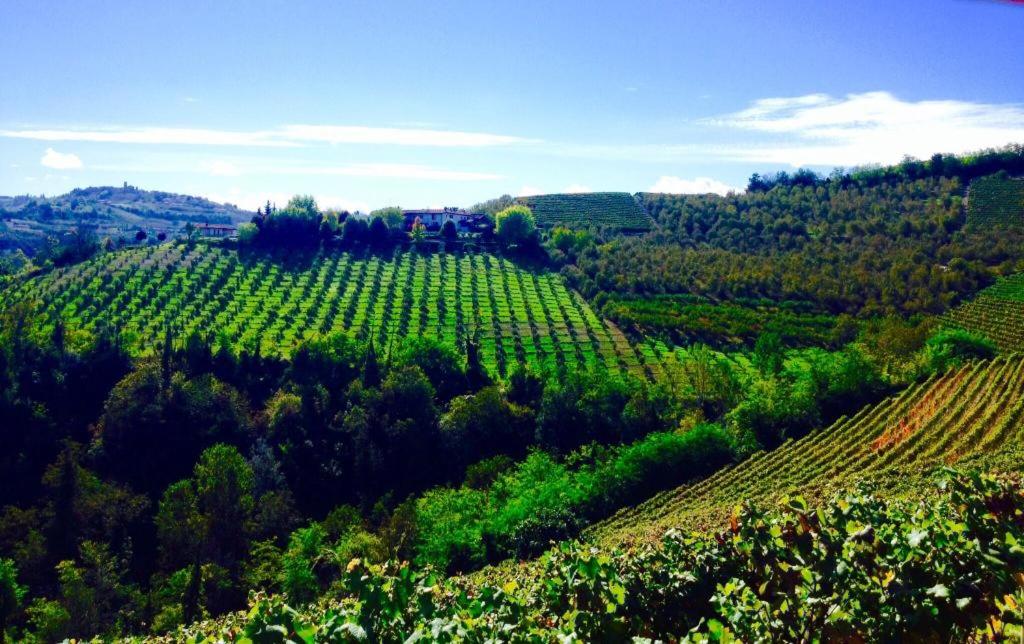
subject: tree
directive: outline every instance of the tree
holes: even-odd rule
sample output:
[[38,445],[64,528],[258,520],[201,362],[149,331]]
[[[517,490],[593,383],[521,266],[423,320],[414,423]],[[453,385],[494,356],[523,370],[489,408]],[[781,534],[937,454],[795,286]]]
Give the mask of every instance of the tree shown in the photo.
[[367,387],[374,388],[379,386],[382,378],[380,366],[373,342],[371,338],[366,350],[362,369],[361,378],[363,385]]
[[196,226],[190,221],[186,223],[184,229],[184,233],[186,241],[190,244],[194,242],[198,234],[198,230]]
[[141,242],[145,240],[147,238],[147,234],[144,230],[140,229],[135,235],[135,238],[137,242]]
[[501,243],[509,247],[524,245],[533,238],[536,232],[536,226],[532,211],[525,205],[515,204],[497,213],[496,218],[496,235]]
[[378,247],[384,246],[389,241],[389,227],[382,217],[378,216],[374,216],[371,221],[368,231],[368,240],[371,245]]
[[443,239],[447,241],[455,241],[458,237],[458,233],[457,228],[453,220],[447,219],[443,224],[440,231],[440,234]]
[[370,213],[370,217],[378,217],[382,218],[390,230],[403,230],[405,221],[404,215],[400,207],[394,206],[374,210]]
[[414,244],[419,244],[426,240],[426,227],[422,222],[419,217],[416,217],[411,228],[411,237]]
[[756,342],[754,349],[753,364],[763,373],[767,375],[777,374],[782,370],[785,358],[785,349],[778,333],[767,332],[760,335]]
[[27,590],[17,583],[17,570],[13,561],[9,559],[0,559],[0,644],[4,644],[6,640],[6,630],[10,619],[19,608]]
[[365,220],[361,217],[349,216],[345,221],[342,227],[342,242],[351,247],[362,243],[365,239],[368,233],[368,227]]

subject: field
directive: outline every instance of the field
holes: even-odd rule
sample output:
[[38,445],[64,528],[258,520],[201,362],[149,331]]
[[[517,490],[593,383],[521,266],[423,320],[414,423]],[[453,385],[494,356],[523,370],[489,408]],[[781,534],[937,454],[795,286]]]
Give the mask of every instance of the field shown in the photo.
[[979,228],[994,226],[1024,226],[1024,179],[1012,179],[997,175],[993,175],[974,180],[971,184],[969,191],[967,221],[968,225]]
[[1024,273],[1001,279],[997,283],[982,291],[972,300],[945,314],[942,319],[945,324],[983,334],[996,343],[999,348],[1006,351],[1024,351]]
[[344,253],[241,256],[235,250],[199,245],[166,245],[104,254],[71,268],[57,270],[13,286],[0,296],[0,310],[17,301],[36,300],[47,326],[62,318],[71,333],[106,323],[118,328],[137,354],[150,352],[168,323],[178,335],[211,330],[236,345],[258,349],[266,355],[285,355],[304,338],[339,330],[365,339],[372,334],[384,353],[394,340],[411,335],[436,337],[458,346],[468,337],[478,336],[485,367],[503,374],[515,362],[533,365],[570,364],[603,365],[613,370],[642,374],[658,367],[657,355],[648,350],[638,351],[616,327],[602,320],[579,295],[567,288],[557,274],[525,271],[507,260],[488,254],[423,254],[399,251],[390,257]]
[[769,301],[749,301],[717,303],[705,298],[689,295],[623,296],[611,296],[601,311],[624,328],[631,327],[640,333],[666,337],[679,344],[703,343],[718,347],[739,348],[751,348],[762,333],[775,333],[789,346],[825,345],[835,344],[837,319],[833,316],[814,312],[807,307],[792,303],[775,304]]
[[574,228],[595,226],[612,228],[627,232],[638,232],[650,230],[653,222],[637,200],[630,193],[599,192],[576,194],[556,194],[522,197],[516,200],[530,207],[534,214],[538,225],[542,227],[548,227],[560,225]]
[[739,502],[750,499],[766,504],[792,493],[807,496],[826,493],[848,486],[858,477],[901,479],[910,472],[939,464],[951,464],[967,458],[1019,445],[1024,438],[1024,357],[1012,356],[970,364],[909,388],[898,394],[798,440],[790,440],[771,452],[759,452],[734,467],[728,468],[698,483],[668,491],[590,528],[587,536],[610,546],[631,539],[653,538],[669,527],[706,528],[720,525]]

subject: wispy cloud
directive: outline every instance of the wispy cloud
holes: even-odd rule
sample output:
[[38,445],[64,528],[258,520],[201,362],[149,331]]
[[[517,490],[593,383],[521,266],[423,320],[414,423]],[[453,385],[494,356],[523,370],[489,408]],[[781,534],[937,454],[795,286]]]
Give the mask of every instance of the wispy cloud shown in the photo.
[[94,166],[95,170],[108,172],[165,173],[201,173],[219,177],[256,176],[264,177],[289,176],[342,176],[372,178],[390,178],[414,180],[447,181],[490,181],[504,178],[502,174],[452,169],[420,164],[394,163],[352,163],[341,165],[323,165],[309,161],[288,162],[271,159],[247,159],[236,156],[234,160],[214,159],[201,160],[194,163],[168,164],[164,163],[102,164]]
[[722,156],[739,161],[804,165],[853,165],[869,163],[895,163],[905,155],[924,158],[938,152],[959,153],[1024,141],[1024,106],[1013,104],[993,104],[951,100],[904,101],[883,90],[836,98],[825,94],[812,94],[796,97],[759,99],[745,110],[700,122],[705,125],[755,133],[766,136],[767,140],[723,149]]
[[214,160],[201,163],[201,166],[205,171],[214,176],[239,176],[241,172],[237,165],[231,162],[222,160]]
[[519,137],[485,133],[413,128],[388,128],[352,126],[306,125],[286,125],[281,132],[281,136],[291,141],[312,141],[336,144],[372,144],[439,147],[482,147],[514,144],[529,141]]
[[647,191],[657,193],[690,194],[706,194],[711,193],[725,195],[731,192],[743,192],[743,188],[738,188],[708,177],[698,177],[694,179],[686,179],[674,176],[661,176]]
[[54,169],[79,169],[83,167],[83,163],[79,157],[72,153],[61,153],[56,151],[52,148],[47,148],[40,161],[42,166]]
[[502,179],[502,175],[489,173],[444,169],[426,165],[394,163],[356,163],[340,166],[286,166],[273,169],[273,172],[280,174],[307,175],[329,175],[363,177],[391,178],[455,181],[480,181]]
[[430,129],[328,125],[285,125],[275,129],[242,131],[194,128],[147,127],[56,128],[52,129],[12,129],[0,130],[0,137],[38,140],[163,145],[196,145],[294,147],[313,143],[336,144],[363,144],[436,147],[483,147],[508,145],[537,141],[520,137],[488,133]]

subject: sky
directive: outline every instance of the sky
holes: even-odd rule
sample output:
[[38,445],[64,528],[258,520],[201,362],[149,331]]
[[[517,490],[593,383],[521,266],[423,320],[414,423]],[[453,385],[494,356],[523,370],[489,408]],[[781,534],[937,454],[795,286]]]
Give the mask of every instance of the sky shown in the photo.
[[700,0],[660,2],[630,1],[403,2],[203,1],[2,0],[0,12],[0,194],[60,194],[87,185],[121,185],[200,195],[252,209],[268,199],[282,205],[293,193],[313,194],[322,207],[348,208],[465,206],[503,194],[603,191],[720,192],[743,188],[750,173],[857,166],[1024,142],[1024,4],[989,0],[865,0],[856,2]]

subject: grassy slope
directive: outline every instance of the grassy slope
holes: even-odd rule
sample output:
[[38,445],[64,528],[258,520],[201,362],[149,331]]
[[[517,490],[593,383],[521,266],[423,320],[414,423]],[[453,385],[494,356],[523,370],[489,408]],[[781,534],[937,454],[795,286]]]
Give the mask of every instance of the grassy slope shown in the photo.
[[338,253],[240,256],[235,250],[200,246],[168,245],[107,253],[77,266],[57,270],[13,286],[0,294],[0,308],[22,300],[35,300],[50,326],[59,316],[72,333],[108,322],[121,330],[136,352],[146,353],[163,337],[163,329],[169,322],[179,335],[195,330],[223,334],[234,343],[258,346],[266,354],[285,354],[304,337],[338,330],[364,338],[372,335],[385,352],[393,340],[412,335],[434,336],[456,344],[477,333],[486,366],[499,370],[516,362],[590,364],[641,374],[659,370],[657,355],[636,349],[615,326],[602,320],[579,295],[567,288],[558,274],[525,270],[500,257],[487,254],[421,254],[402,251],[387,257]]
[[1004,351],[1024,351],[1024,274],[1018,274],[1001,280],[979,293],[976,297],[944,315],[942,319],[946,325],[957,327],[982,334],[991,339]]
[[974,180],[971,184],[968,199],[967,224],[972,227],[1009,226],[1024,226],[1024,180],[1005,178],[994,175]]
[[587,227],[592,226],[616,228],[625,231],[646,231],[652,227],[653,222],[635,197],[628,193],[601,192],[596,193],[539,195],[519,198],[519,202],[528,205],[534,213],[538,225],[546,227],[560,225],[572,227]]
[[791,440],[775,450],[756,453],[748,459],[705,480],[666,492],[590,528],[586,536],[606,546],[653,538],[669,527],[702,529],[721,526],[736,505],[747,499],[769,504],[786,495],[798,494],[814,498],[844,488],[861,478],[874,479],[884,486],[897,487],[939,465],[993,456],[1019,445],[1024,438],[1024,357],[1017,355],[974,363],[909,388],[903,392],[795,441]]

